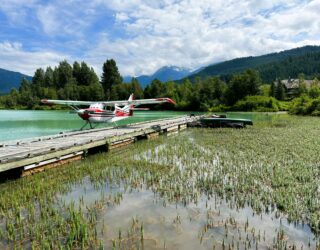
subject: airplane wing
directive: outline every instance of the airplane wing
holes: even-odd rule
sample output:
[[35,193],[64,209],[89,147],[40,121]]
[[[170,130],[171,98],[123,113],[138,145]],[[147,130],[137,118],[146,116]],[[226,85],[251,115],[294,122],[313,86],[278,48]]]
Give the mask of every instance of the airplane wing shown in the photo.
[[170,103],[176,105],[176,104],[172,99],[168,98],[154,98],[152,99],[143,99],[133,100],[113,101],[80,101],[62,100],[58,100],[42,99],[41,102],[45,104],[53,104],[64,105],[75,106],[86,105],[88,106],[92,104],[99,103],[103,104],[106,106],[113,106],[117,105],[119,106],[132,105],[136,106],[146,104],[153,104],[166,103],[164,102]]
[[167,103],[165,102],[170,103],[176,105],[176,104],[172,99],[168,98],[154,98],[152,99],[139,99],[133,100],[115,101],[105,101],[107,102],[102,101],[101,103],[107,106],[120,105],[118,106],[128,105],[132,105],[136,106],[146,104],[152,104]]
[[53,104],[64,105],[75,106],[86,105],[90,105],[95,103],[99,103],[100,102],[84,101],[80,101],[64,100],[54,100],[46,99],[42,99],[41,102],[45,104]]

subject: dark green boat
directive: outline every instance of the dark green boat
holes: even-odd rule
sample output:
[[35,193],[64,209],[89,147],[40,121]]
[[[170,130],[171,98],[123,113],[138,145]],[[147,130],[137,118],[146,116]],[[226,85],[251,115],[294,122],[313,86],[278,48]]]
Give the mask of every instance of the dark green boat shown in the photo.
[[214,128],[221,127],[242,128],[246,127],[246,125],[253,125],[253,124],[252,120],[247,119],[229,118],[228,118],[224,115],[213,115],[213,116],[201,118],[200,121],[201,126],[204,127],[210,127]]

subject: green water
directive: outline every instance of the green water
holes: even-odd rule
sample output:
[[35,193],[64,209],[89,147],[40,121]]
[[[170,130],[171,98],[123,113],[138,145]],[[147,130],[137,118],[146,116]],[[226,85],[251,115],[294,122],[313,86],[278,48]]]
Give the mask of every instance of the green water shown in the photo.
[[[68,111],[46,111],[24,110],[0,110],[0,141],[4,141],[29,138],[57,134],[64,131],[70,131],[79,129],[86,123],[80,119],[77,115]],[[117,125],[123,125],[132,123],[165,118],[169,118],[184,115],[188,115],[191,113],[202,114],[198,112],[188,112],[166,111],[135,111],[133,117],[117,122]],[[276,115],[245,112],[227,112],[227,116],[231,118],[238,118],[251,119],[254,121],[271,121]],[[115,124],[108,123],[98,124],[98,128],[101,127],[113,126]]]
[[[4,141],[11,140],[29,138],[47,135],[52,135],[64,131],[78,130],[86,123],[75,114],[73,114],[68,111],[45,111],[23,110],[0,110],[0,141]],[[189,114],[185,112],[163,111],[136,111],[133,117],[117,122],[118,125],[123,125],[125,124],[172,117]],[[107,123],[99,124],[98,127],[112,126],[114,124]]]

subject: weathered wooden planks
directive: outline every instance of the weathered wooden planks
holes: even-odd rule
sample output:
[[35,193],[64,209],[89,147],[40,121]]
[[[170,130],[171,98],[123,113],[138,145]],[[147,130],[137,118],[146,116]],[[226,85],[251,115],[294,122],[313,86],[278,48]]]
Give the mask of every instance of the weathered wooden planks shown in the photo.
[[132,143],[141,138],[152,138],[159,135],[159,133],[170,133],[185,129],[187,123],[198,119],[200,117],[190,117],[184,116],[179,117],[152,121],[137,123],[123,127],[115,128],[104,128],[81,131],[66,132],[55,135],[22,140],[2,142],[0,149],[0,172],[12,169],[24,167],[28,169],[39,167],[45,168],[46,163],[51,164],[51,166],[60,165],[61,163],[68,162],[68,157],[79,159],[73,156],[91,149],[104,146],[109,150]]

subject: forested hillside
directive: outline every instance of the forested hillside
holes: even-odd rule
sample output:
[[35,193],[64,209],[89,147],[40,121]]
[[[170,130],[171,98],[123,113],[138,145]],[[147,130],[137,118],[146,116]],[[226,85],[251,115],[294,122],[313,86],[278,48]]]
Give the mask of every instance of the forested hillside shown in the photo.
[[204,78],[211,76],[218,76],[224,79],[230,79],[231,75],[242,72],[248,69],[252,69],[257,70],[260,74],[262,81],[269,84],[277,78],[282,78],[280,79],[291,77],[296,78],[299,74],[304,73],[307,78],[313,78],[320,75],[320,60],[319,62],[320,54],[320,46],[307,46],[303,47],[281,52],[254,57],[239,58],[212,65],[205,68],[197,73],[187,77],[193,82],[197,77]]
[[[110,59],[105,62],[102,67],[101,81],[93,69],[84,62],[70,64],[66,61],[60,62],[58,66],[53,69],[49,67],[45,69],[40,68],[35,71],[32,81],[23,78],[20,89],[13,89],[8,95],[0,96],[0,108],[19,108],[38,109],[49,108],[45,106],[41,106],[40,99],[56,99],[89,101],[112,100],[126,100],[132,92],[136,99],[162,97],[172,98],[178,104],[175,106],[166,104],[154,106],[155,109],[169,109],[199,111],[227,111],[231,110],[240,111],[269,111],[288,110],[296,114],[304,114],[320,115],[320,84],[316,78],[307,86],[301,73],[294,94],[289,94],[285,85],[279,80],[270,84],[264,84],[258,71],[252,69],[230,75],[226,80],[216,77],[196,78],[193,83],[187,79],[180,83],[171,81],[163,82],[157,79],[153,80],[144,90],[137,79],[133,78],[130,83],[124,83],[114,60]],[[311,52],[298,60],[285,59],[284,63],[279,63],[276,68],[279,72],[292,73],[281,69],[289,67],[295,68],[295,62],[300,65],[310,59],[316,61],[320,58],[316,53]],[[298,73],[311,72],[318,67],[315,61],[313,65],[304,65],[310,68],[310,71],[299,71],[305,68],[296,67]],[[267,70],[274,65],[270,63],[268,67],[262,69]]]
[[187,80],[180,84],[170,81],[166,83],[156,79],[143,90],[138,80],[133,78],[130,84],[123,83],[123,80],[119,72],[115,61],[112,59],[106,61],[102,67],[103,72],[100,81],[93,69],[84,62],[81,63],[75,62],[71,65],[66,61],[62,61],[58,66],[53,69],[49,67],[45,69],[40,68],[35,71],[32,81],[23,80],[19,89],[13,89],[9,95],[0,97],[0,106],[7,108],[41,108],[40,104],[40,100],[45,98],[50,99],[79,100],[99,101],[100,100],[123,100],[128,98],[132,92],[137,99],[143,98],[166,97],[174,99],[177,103],[177,107],[169,106],[165,108],[173,108],[181,110],[207,110],[211,107],[219,105],[233,105],[240,99],[248,95],[255,95],[259,93],[259,88],[261,81],[258,74],[253,71],[247,71],[240,75],[235,75],[230,82],[223,82],[219,78],[215,77],[199,81],[194,84]]
[[299,78],[299,74],[303,74],[305,78],[312,79],[316,77],[319,79],[320,73],[320,52],[308,52],[303,55],[299,56],[292,56],[282,61],[275,63],[264,64],[264,65],[254,68],[259,72],[261,77],[264,82],[269,83],[273,82],[276,79]]
[[12,88],[19,88],[20,85],[23,78],[25,78],[29,80],[31,80],[31,77],[29,76],[24,75],[18,72],[15,72],[3,69],[0,68],[0,94],[7,93],[9,93]]

